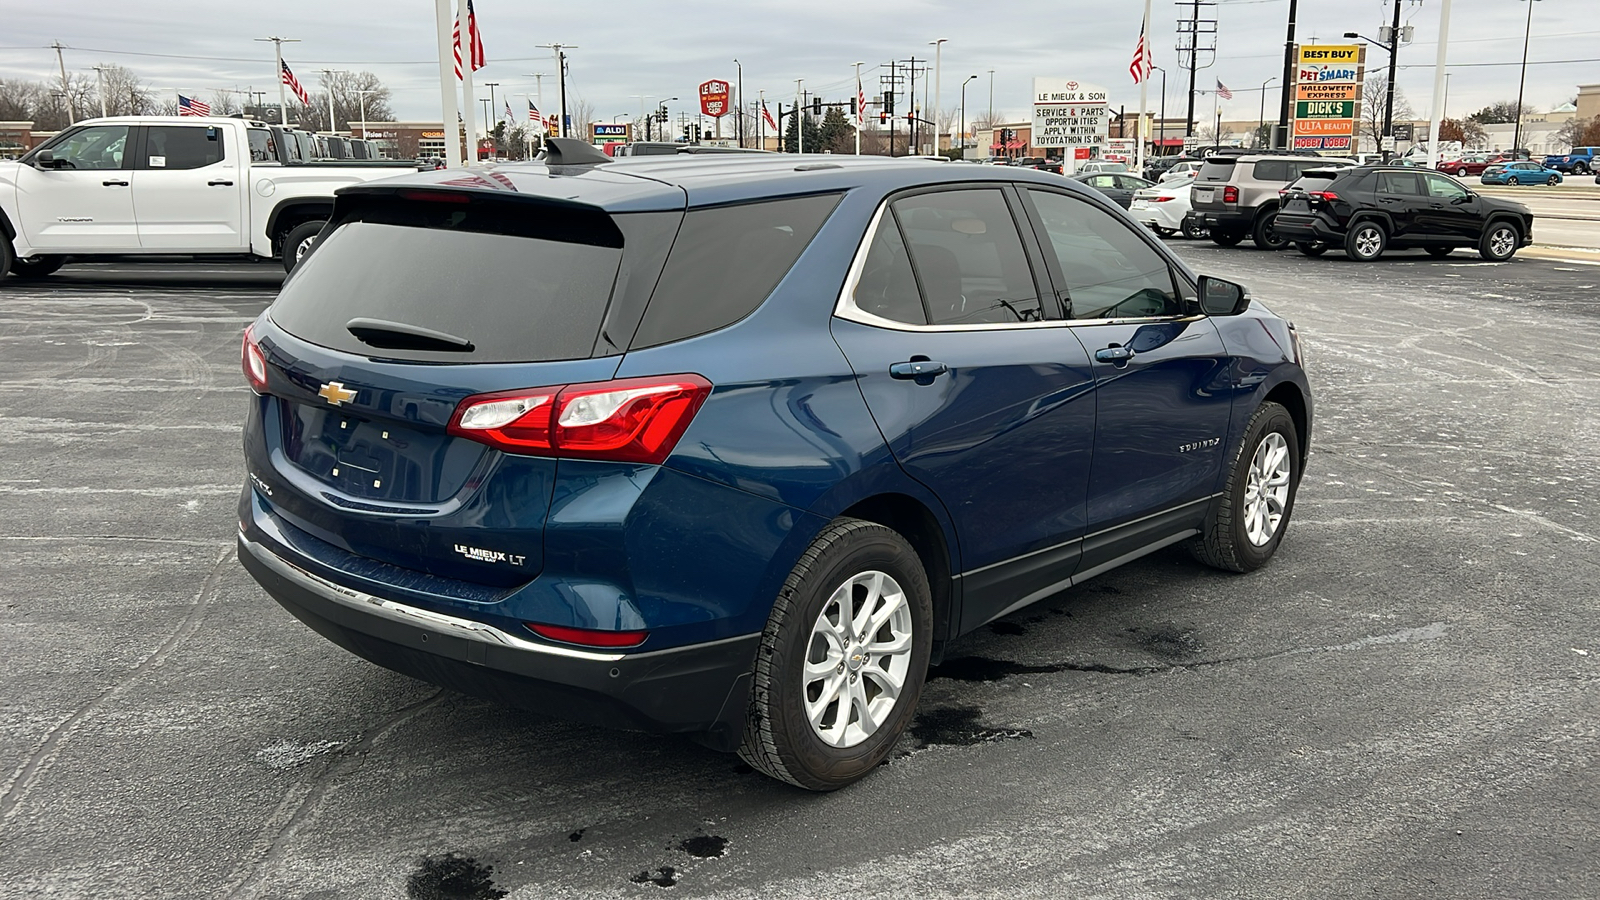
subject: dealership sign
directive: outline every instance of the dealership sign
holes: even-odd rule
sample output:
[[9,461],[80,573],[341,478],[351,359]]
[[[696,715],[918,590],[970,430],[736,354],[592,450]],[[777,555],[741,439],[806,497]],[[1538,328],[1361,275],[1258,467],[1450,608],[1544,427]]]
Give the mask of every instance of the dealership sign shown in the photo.
[[1109,122],[1106,89],[1100,86],[1067,79],[1034,78],[1032,130],[1030,144],[1035,147],[1088,147],[1104,145],[1107,140]]
[[730,87],[728,82],[714,79],[703,83],[699,87],[700,100],[702,113],[707,116],[716,117],[721,117],[727,114],[729,110]]
[[1352,148],[1359,114],[1365,52],[1363,45],[1305,45],[1296,48],[1295,113],[1291,131],[1293,149],[1349,152]]

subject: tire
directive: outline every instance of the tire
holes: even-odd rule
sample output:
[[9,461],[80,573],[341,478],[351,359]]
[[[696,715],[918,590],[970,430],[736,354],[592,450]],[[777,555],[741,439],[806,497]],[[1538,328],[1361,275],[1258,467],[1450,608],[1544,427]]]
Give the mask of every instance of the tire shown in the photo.
[[1478,247],[1478,252],[1483,259],[1495,262],[1502,262],[1510,259],[1514,254],[1520,242],[1520,233],[1515,225],[1503,219],[1490,222],[1481,237]]
[[[900,534],[879,524],[842,517],[825,528],[802,556],[778,593],[758,650],[750,709],[739,755],[754,768],[774,778],[813,791],[831,791],[850,784],[871,772],[891,751],[911,722],[925,678],[932,642],[932,601],[926,575],[917,554]],[[881,577],[899,588],[900,602],[869,642],[861,643],[846,629],[842,639],[827,613],[842,621],[839,602],[880,604],[894,592],[870,588]],[[884,701],[896,673],[901,680],[897,695],[876,712],[877,723],[870,729],[863,727],[860,704]],[[905,646],[886,656],[869,652],[877,642]],[[867,614],[884,606],[861,607]],[[837,658],[835,670],[825,667]]]
[[1185,219],[1181,226],[1180,231],[1183,237],[1190,240],[1201,240],[1209,237],[1209,230],[1203,227],[1193,223],[1193,220]]
[[1278,212],[1274,211],[1261,214],[1255,220],[1251,234],[1252,239],[1258,249],[1273,251],[1280,251],[1289,246],[1290,241],[1277,235],[1272,228]]
[[1547,180],[1547,185],[1551,186],[1555,186],[1559,184],[1561,180],[1559,176],[1555,175],[1551,175]]
[[1517,176],[1509,176],[1507,180],[1507,184],[1511,186],[1516,186],[1520,183]]
[[1585,175],[1589,174],[1589,168],[1585,163],[1579,162],[1574,165],[1573,172],[1574,175]]
[[1265,401],[1253,415],[1231,464],[1225,488],[1209,513],[1201,534],[1188,543],[1194,558],[1210,566],[1232,572],[1249,572],[1262,566],[1274,555],[1288,526],[1300,477],[1299,445],[1294,420],[1282,405]]
[[1152,230],[1159,236],[1163,238],[1170,238],[1176,233],[1176,229],[1161,227],[1156,227],[1152,226]]
[[1368,262],[1374,261],[1382,256],[1387,244],[1387,234],[1382,225],[1371,219],[1358,222],[1350,227],[1345,238],[1344,247],[1347,256],[1355,261]]
[[289,231],[283,242],[282,259],[286,273],[292,272],[299,262],[313,248],[317,236],[326,224],[326,220],[313,220],[301,224]]
[[4,239],[3,235],[0,235],[0,279],[2,279],[7,275],[15,261],[14,250],[9,240]]
[[12,274],[20,278],[29,279],[35,279],[47,277],[61,268],[66,260],[66,256],[56,255],[41,255],[30,260],[20,259],[13,259],[10,270]]
[[1432,246],[1424,248],[1430,256],[1437,258],[1443,258],[1448,256],[1457,248],[1451,247]]
[[1211,230],[1209,236],[1212,241],[1219,246],[1226,247],[1233,247],[1239,244],[1244,238],[1243,233],[1233,232],[1227,232],[1216,230]]
[[1468,170],[1464,167],[1457,169],[1455,173],[1457,177],[1464,177],[1468,174]]
[[1320,257],[1329,249],[1328,245],[1317,242],[1299,242],[1295,243],[1296,249],[1303,255],[1309,257]]

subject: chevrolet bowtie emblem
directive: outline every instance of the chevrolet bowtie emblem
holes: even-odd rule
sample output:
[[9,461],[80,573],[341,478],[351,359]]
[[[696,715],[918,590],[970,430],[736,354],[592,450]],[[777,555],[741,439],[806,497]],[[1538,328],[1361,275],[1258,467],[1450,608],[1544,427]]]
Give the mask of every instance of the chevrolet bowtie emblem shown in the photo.
[[340,382],[331,382],[321,386],[317,395],[327,400],[331,404],[335,406],[341,405],[354,399],[357,395],[357,391],[346,389]]

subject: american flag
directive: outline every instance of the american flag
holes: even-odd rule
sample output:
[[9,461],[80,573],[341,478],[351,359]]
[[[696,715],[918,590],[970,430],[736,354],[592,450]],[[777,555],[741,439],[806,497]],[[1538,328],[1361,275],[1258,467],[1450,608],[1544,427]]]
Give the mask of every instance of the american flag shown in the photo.
[[542,118],[540,113],[532,101],[528,101],[528,116],[530,121],[542,122]]
[[858,125],[864,125],[867,112],[867,101],[859,78],[858,76],[857,119]]
[[208,116],[212,113],[209,105],[197,99],[192,99],[179,94],[178,98],[179,116]]
[[1216,86],[1216,92],[1221,99],[1233,99],[1233,93],[1218,79]]
[[[475,12],[471,0],[466,0],[468,25],[472,47],[472,71],[476,71],[484,67],[486,63],[481,35],[476,23]],[[455,74],[458,79],[463,78],[462,71],[460,28],[460,17],[458,12],[452,36],[454,48]]]
[[1146,39],[1147,26],[1142,26],[1135,52],[1129,70],[1134,82],[1139,83],[1150,76],[1153,65],[1153,59],[1149,45]]
[[309,95],[301,85],[286,62],[282,62],[281,80],[298,98],[302,104],[310,104]]
[[506,100],[504,108],[504,120],[507,124],[508,127],[514,127],[515,117],[509,104],[509,100]]
[[765,123],[775,131],[779,128],[766,104],[762,102],[762,116]]

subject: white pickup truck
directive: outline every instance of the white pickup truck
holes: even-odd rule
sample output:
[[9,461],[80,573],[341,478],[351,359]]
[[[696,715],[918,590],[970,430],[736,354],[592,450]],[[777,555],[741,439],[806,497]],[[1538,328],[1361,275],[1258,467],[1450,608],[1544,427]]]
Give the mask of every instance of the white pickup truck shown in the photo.
[[236,118],[140,116],[93,119],[77,123],[14,162],[0,161],[0,273],[35,279],[54,273],[66,260],[108,255],[248,255],[282,259],[289,270],[315,239],[332,208],[335,189],[415,170],[411,162],[320,160],[307,159],[305,134]]

